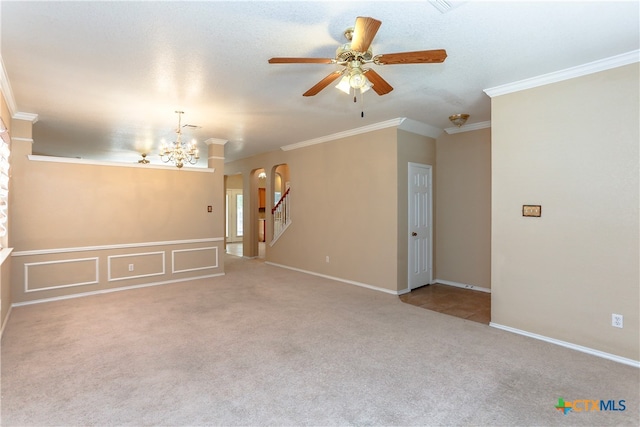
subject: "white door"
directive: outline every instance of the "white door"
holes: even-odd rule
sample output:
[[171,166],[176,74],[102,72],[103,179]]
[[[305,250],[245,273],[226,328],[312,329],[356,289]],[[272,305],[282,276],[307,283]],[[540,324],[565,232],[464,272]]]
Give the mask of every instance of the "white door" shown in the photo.
[[243,234],[243,201],[242,199],[243,195],[242,190],[236,189],[228,189],[226,196],[226,205],[227,209],[226,216],[226,241],[230,243],[235,242],[241,242]]
[[408,290],[432,283],[432,166],[413,163],[408,164],[408,190],[409,196],[408,205]]

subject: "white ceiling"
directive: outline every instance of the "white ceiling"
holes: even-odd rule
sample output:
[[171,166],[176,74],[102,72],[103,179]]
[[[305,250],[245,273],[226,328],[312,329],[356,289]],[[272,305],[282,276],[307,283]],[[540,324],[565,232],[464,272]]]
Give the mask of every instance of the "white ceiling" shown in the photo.
[[[583,1],[557,2],[485,1],[450,2],[454,7],[444,14],[427,1],[352,1],[110,2],[2,1],[0,5],[1,23],[1,56],[12,92],[15,112],[36,114],[33,151],[37,154],[132,162],[148,151],[151,163],[160,163],[157,150],[161,138],[172,139],[176,125],[176,109],[186,111],[182,122],[202,127],[184,134],[196,137],[206,154],[205,139],[229,140],[224,149],[227,161],[254,155],[288,145],[401,117],[442,129],[450,127],[449,114],[470,113],[469,124],[490,121],[490,99],[483,90],[637,50],[640,44],[639,1]],[[445,48],[449,56],[443,64],[372,65],[396,90],[382,97],[371,91],[364,95],[364,105],[330,86],[312,98],[301,94],[339,66],[322,64],[267,64],[268,59],[275,56],[334,58],[336,46],[346,41],[341,33],[359,16],[371,16],[383,22],[372,44],[374,54]],[[206,158],[198,166],[206,167]]]

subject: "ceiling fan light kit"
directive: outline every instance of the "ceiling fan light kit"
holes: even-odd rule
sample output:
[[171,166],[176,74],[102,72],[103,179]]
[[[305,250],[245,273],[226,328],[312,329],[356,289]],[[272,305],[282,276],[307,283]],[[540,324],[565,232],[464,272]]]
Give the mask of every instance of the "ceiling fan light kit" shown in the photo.
[[357,65],[353,67],[349,73],[349,85],[355,89],[359,89],[362,88],[367,80],[364,74],[360,68],[359,64],[356,60]]
[[381,25],[381,21],[368,17],[357,17],[354,27],[349,27],[343,33],[348,42],[337,47],[335,58],[307,58],[277,57],[269,59],[269,63],[273,64],[296,63],[312,63],[335,64],[343,67],[342,70],[331,73],[306,92],[302,96],[314,96],[338,78],[343,77],[335,87],[346,93],[350,93],[352,89],[360,89],[362,94],[371,88],[379,95],[384,95],[392,91],[393,87],[371,68],[362,68],[366,64],[385,65],[396,64],[441,63],[446,59],[447,55],[444,49],[374,55],[370,46],[377,32]]

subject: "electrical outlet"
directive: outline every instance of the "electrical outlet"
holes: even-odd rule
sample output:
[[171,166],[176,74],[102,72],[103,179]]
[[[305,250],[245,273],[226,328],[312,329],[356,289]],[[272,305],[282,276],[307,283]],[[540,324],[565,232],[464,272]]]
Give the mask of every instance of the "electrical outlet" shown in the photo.
[[326,263],[329,263],[330,261],[330,259],[328,255],[326,257]]
[[619,328],[623,328],[623,315],[619,314],[612,314],[612,326],[615,327]]
[[129,264],[128,268],[130,272],[134,271],[134,264]]

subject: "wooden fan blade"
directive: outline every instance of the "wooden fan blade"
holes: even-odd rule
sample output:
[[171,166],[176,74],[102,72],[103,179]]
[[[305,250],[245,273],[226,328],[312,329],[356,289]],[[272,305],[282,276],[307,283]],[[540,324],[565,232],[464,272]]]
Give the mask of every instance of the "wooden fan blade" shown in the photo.
[[445,49],[439,49],[437,50],[431,50],[385,54],[377,55],[374,58],[374,62],[379,65],[400,64],[425,63],[443,63],[447,56]]
[[342,75],[343,71],[335,71],[327,76],[302,95],[304,96],[314,96]]
[[381,25],[381,21],[368,17],[357,17],[351,43],[351,49],[357,52],[366,52],[374,38],[378,30]]
[[365,70],[365,75],[372,84],[372,89],[379,95],[384,95],[392,91],[393,87],[376,72],[372,69]]
[[298,58],[280,57],[276,57],[268,60],[269,64],[288,63],[317,63],[330,64],[336,61],[334,59],[326,58]]

